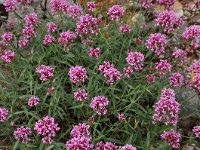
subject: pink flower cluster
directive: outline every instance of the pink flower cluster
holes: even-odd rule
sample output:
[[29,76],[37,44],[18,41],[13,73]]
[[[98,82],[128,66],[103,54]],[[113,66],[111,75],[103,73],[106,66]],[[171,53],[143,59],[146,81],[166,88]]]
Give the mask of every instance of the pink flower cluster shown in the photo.
[[154,52],[155,52],[156,55],[159,56],[165,52],[165,46],[167,43],[167,41],[165,35],[164,35],[160,33],[153,33],[155,34],[151,34],[147,40],[146,43],[147,50],[148,49]]
[[28,105],[31,107],[36,106],[39,104],[40,100],[37,96],[33,96],[31,97],[30,97],[28,101]]
[[75,18],[74,19],[79,17],[80,16],[82,12],[82,8],[77,5],[70,5],[67,9],[68,16],[71,18]]
[[74,32],[70,31],[66,31],[61,33],[60,32],[60,36],[58,40],[59,43],[64,45],[65,46],[71,47],[72,43],[74,43],[74,42],[76,38],[76,34]]
[[81,82],[85,82],[85,81],[88,77],[86,69],[81,66],[72,66],[69,70],[68,76],[69,75],[71,81],[76,84]]
[[66,146],[67,150],[82,150],[80,149],[87,150],[92,150],[93,148],[93,144],[91,144],[91,135],[89,131],[90,126],[85,124],[86,123],[81,124],[80,122],[79,124],[74,126],[71,132],[71,134],[70,132],[72,138],[68,141],[67,140]]
[[42,120],[38,120],[35,125],[34,130],[38,132],[37,133],[43,136],[42,141],[43,143],[47,143],[51,144],[53,141],[53,139],[52,138],[56,136],[56,132],[60,130],[60,126],[59,128],[57,123],[56,123],[54,118],[52,117],[46,116],[45,118],[44,116]]
[[130,33],[131,31],[131,29],[129,25],[125,24],[126,25],[120,26],[119,30],[124,33]]
[[183,85],[184,81],[184,76],[182,74],[178,73],[172,73],[169,78],[170,84],[172,87],[177,88],[181,87]]
[[5,50],[3,53],[3,55],[1,57],[2,60],[7,63],[11,63],[14,59],[15,57],[15,53],[14,52],[9,50]]
[[96,146],[96,150],[117,150],[118,147],[114,144],[110,142],[105,142],[105,143],[101,141],[99,142],[98,142]]
[[161,94],[160,100],[154,105],[154,112],[153,119],[153,123],[157,123],[159,121],[165,121],[163,122],[167,125],[176,125],[178,121],[178,116],[180,109],[180,105],[175,99],[175,95],[174,90],[173,90],[169,88],[164,88]]
[[46,34],[43,40],[43,44],[48,46],[50,44],[54,42],[55,42],[55,40],[54,36],[50,35],[51,34],[47,34],[47,36]]
[[180,147],[180,140],[181,136],[180,133],[176,132],[172,129],[168,131],[163,131],[165,132],[161,135],[161,139],[165,140],[172,148],[176,148],[176,149]]
[[134,71],[132,67],[130,66],[126,67],[124,67],[123,70],[124,76],[128,78],[130,78],[130,77],[133,73]]
[[160,61],[155,63],[156,66],[154,67],[159,71],[164,72],[171,71],[172,66],[170,65],[172,64],[168,63],[169,62],[165,59],[161,59]]
[[49,80],[50,78],[54,76],[54,68],[48,67],[50,66],[42,65],[36,68],[36,73],[40,74],[40,80],[45,81]]
[[108,79],[107,80],[106,83],[110,85],[114,84],[116,81],[120,80],[121,76],[120,70],[119,72],[115,67],[114,69],[114,65],[109,62],[105,61],[104,60],[103,65],[102,63],[99,67],[99,71],[103,73],[104,77]]
[[152,8],[153,4],[153,0],[140,0],[142,7],[146,9]]
[[129,144],[127,144],[119,148],[119,150],[137,150],[136,147],[133,146]]
[[192,65],[189,67],[188,66],[188,71],[191,73],[197,74],[200,73],[200,60],[198,61],[194,61]]
[[142,70],[143,66],[143,63],[142,63],[144,59],[144,55],[140,52],[135,52],[131,50],[128,52],[128,55],[126,59],[127,63],[131,66],[137,71]]
[[79,36],[81,36],[81,37],[85,35],[97,35],[99,31],[99,24],[101,20],[102,19],[95,18],[92,16],[88,14],[83,15],[81,16],[79,21],[76,24],[76,30]]
[[32,25],[28,26],[26,26],[22,31],[24,35],[28,38],[31,38],[36,37],[37,33]]
[[38,26],[40,22],[39,22],[37,14],[33,12],[34,13],[31,13],[25,16],[24,21],[25,19],[26,26],[32,26],[30,25],[37,26]]
[[192,132],[193,130],[193,132],[197,138],[200,138],[200,126],[194,126]]
[[187,40],[191,40],[193,43],[192,44],[195,48],[199,47],[198,41],[200,38],[200,25],[192,25],[187,28],[186,29],[184,33],[182,35],[183,38]]
[[178,49],[179,50],[175,50],[172,54],[172,57],[179,60],[177,61],[181,64],[183,64],[186,60],[187,53],[185,51]]
[[47,24],[47,28],[48,32],[55,32],[57,30],[58,26],[56,23],[52,22],[48,22]]
[[156,78],[156,76],[152,74],[151,75],[147,75],[146,77],[148,85],[149,84],[151,84],[155,82]]
[[5,0],[4,3],[5,8],[7,12],[11,12],[15,10],[16,8],[17,1],[15,0]]
[[120,121],[124,121],[126,117],[124,116],[126,115],[118,113],[118,120]]
[[119,19],[125,15],[125,10],[123,9],[124,8],[118,5],[113,5],[115,6],[110,7],[108,11],[108,13],[107,13],[111,20],[118,21],[119,21]]
[[25,39],[20,40],[18,42],[19,48],[23,48],[28,46],[29,42],[29,40]]
[[69,3],[68,5],[67,1],[63,0],[51,0],[50,3],[50,9],[52,13],[53,11],[53,13],[58,11],[63,12],[63,11],[67,11],[68,6],[69,8]]
[[28,141],[29,141],[28,135],[29,137],[31,134],[31,128],[27,128],[27,127],[22,126],[18,128],[14,131],[14,135],[13,133],[15,139],[18,140],[22,141],[22,143],[26,144],[27,142]]
[[96,3],[91,1],[92,2],[87,2],[87,5],[86,3],[87,8],[90,12],[94,12],[96,8]]
[[174,4],[176,0],[157,0],[157,2],[161,5],[169,6]]
[[5,108],[1,108],[0,106],[0,122],[5,122],[8,116],[8,110]]
[[78,90],[74,92],[74,99],[77,101],[86,101],[88,98],[88,94],[86,90],[84,89],[78,89]]
[[4,32],[6,33],[2,34],[1,38],[2,36],[2,38],[5,42],[9,42],[12,41],[13,37],[12,33],[10,32]]
[[98,115],[105,115],[107,113],[107,109],[106,108],[109,104],[109,99],[107,97],[103,96],[95,96],[92,100],[90,106]]
[[182,25],[183,21],[181,18],[176,17],[176,14],[174,12],[170,11],[166,11],[168,10],[164,11],[158,14],[158,15],[155,21],[156,21],[157,25],[162,27],[164,28],[164,32],[169,33],[173,32],[176,27],[180,27]]
[[89,51],[89,56],[97,59],[100,57],[101,49],[99,48],[90,48]]

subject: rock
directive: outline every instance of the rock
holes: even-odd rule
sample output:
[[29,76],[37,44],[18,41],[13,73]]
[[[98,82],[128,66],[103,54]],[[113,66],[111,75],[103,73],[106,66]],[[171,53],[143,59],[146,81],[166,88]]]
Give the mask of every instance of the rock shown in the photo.
[[190,23],[195,24],[196,23],[200,23],[200,14],[194,16],[190,19]]
[[173,5],[173,9],[177,17],[182,17],[183,15],[183,5],[178,1],[176,1]]

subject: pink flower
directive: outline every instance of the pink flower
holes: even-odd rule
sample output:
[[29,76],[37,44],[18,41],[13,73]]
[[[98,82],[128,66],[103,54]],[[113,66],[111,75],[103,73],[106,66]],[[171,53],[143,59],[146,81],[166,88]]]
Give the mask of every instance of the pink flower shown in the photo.
[[12,33],[10,32],[4,32],[6,33],[2,34],[1,38],[2,36],[2,38],[5,42],[9,42],[12,41],[13,37]]
[[48,46],[50,44],[54,42],[55,42],[55,40],[54,36],[53,36],[49,34],[45,35],[43,42],[43,44]]
[[90,12],[94,12],[96,8],[96,3],[94,2],[87,2],[86,6],[87,4],[87,8]]
[[182,74],[178,73],[175,73],[171,74],[169,78],[170,84],[172,87],[177,88],[181,87],[183,85],[184,81],[184,76]]
[[157,0],[157,2],[161,5],[163,5],[168,6],[173,5],[176,0]]
[[147,75],[146,77],[148,85],[149,84],[154,83],[156,78],[156,76],[152,74],[153,75]]
[[181,64],[182,64],[186,61],[186,57],[187,53],[185,51],[178,49],[179,50],[175,50],[172,54],[172,57],[179,60],[177,61]]
[[24,35],[28,38],[31,38],[36,37],[37,33],[32,25],[28,26],[26,26],[22,31]]
[[75,137],[71,139],[68,141],[67,141],[66,145],[66,149],[69,150],[93,150],[93,144],[91,144],[91,139],[87,137],[83,136],[77,136],[79,137]]
[[136,147],[133,146],[129,144],[126,144],[126,145],[119,148],[119,150],[137,150]]
[[15,57],[15,53],[9,50],[5,50],[2,56],[1,57],[2,60],[7,63],[11,63],[14,59]]
[[88,94],[86,90],[84,89],[79,89],[75,92],[74,93],[74,99],[77,101],[86,101],[88,98]]
[[191,73],[198,74],[196,73],[200,73],[200,60],[198,61],[194,61],[192,65],[189,67],[188,66],[188,71]]
[[31,107],[36,106],[39,104],[40,100],[37,96],[33,96],[31,97],[30,97],[28,101],[28,105]]
[[171,64],[169,64],[167,60],[163,59],[161,59],[158,63],[157,61],[155,65],[157,66],[155,68],[160,71],[162,72],[165,71],[163,72],[167,71],[171,71],[171,66],[172,68]]
[[200,126],[194,126],[192,132],[193,130],[193,132],[197,138],[200,138]]
[[76,38],[76,34],[74,32],[70,31],[66,31],[61,33],[60,32],[60,36],[58,40],[59,43],[65,46],[69,46],[72,45],[72,42],[73,44]]
[[126,59],[127,63],[133,67],[136,71],[142,70],[143,66],[143,63],[142,63],[144,59],[144,55],[143,54],[139,52],[135,52],[131,50],[131,52],[130,50]]
[[153,0],[140,0],[141,2],[142,7],[146,9],[152,8],[153,4]]
[[90,126],[84,123],[83,124],[79,123],[79,124],[74,126],[70,133],[70,134],[72,138],[76,137],[80,137],[84,136],[90,138],[91,138],[91,135],[89,131]]
[[55,32],[57,30],[58,26],[58,25],[53,22],[48,22],[47,24],[47,28],[48,32]]
[[17,1],[15,0],[5,0],[4,3],[4,7],[5,5],[6,12],[11,12],[15,10],[16,8]]
[[167,41],[165,35],[163,35],[160,33],[153,33],[155,34],[151,34],[148,39],[147,38],[146,45],[147,49],[151,50],[153,52],[158,56],[159,56],[165,52],[165,46],[167,43]]
[[107,113],[107,109],[105,108],[109,105],[109,101],[107,97],[103,96],[95,96],[92,100],[90,106],[97,114],[101,116],[101,115],[105,115]]
[[176,132],[172,129],[168,131],[164,131],[164,132],[161,136],[161,138],[167,142],[172,148],[179,148],[180,146],[180,140],[181,136],[180,133]]
[[8,110],[5,108],[0,108],[0,122],[5,122],[7,120],[8,114]]
[[31,128],[27,128],[27,127],[22,126],[18,128],[14,131],[14,138],[17,140],[23,141],[21,142],[25,144],[28,142],[26,141],[30,141],[29,140],[28,136],[31,135]]
[[130,26],[126,24],[127,25],[120,26],[119,30],[124,33],[130,33],[131,31],[131,30]]
[[162,27],[164,28],[164,32],[169,33],[173,32],[176,27],[180,27],[182,25],[183,21],[181,18],[176,17],[176,14],[174,12],[170,11],[166,11],[168,10],[164,11],[158,14],[158,15],[155,21],[156,21],[157,25]]
[[118,148],[116,145],[110,142],[103,143],[102,141],[101,141],[97,143],[96,150],[117,150]]
[[42,141],[44,143],[48,143],[50,144],[54,141],[53,140],[52,138],[56,136],[56,132],[60,130],[60,126],[59,128],[58,125],[55,121],[53,117],[46,116],[45,118],[44,116],[42,120],[38,120],[35,125],[34,130],[39,134],[43,136]]
[[157,123],[159,121],[165,121],[163,122],[167,125],[176,125],[178,121],[178,116],[180,109],[180,105],[175,99],[175,95],[174,90],[168,88],[163,90],[159,101],[154,105],[154,112],[153,119],[153,123]]
[[50,9],[52,13],[53,11],[53,13],[57,11],[62,11],[60,12],[65,11],[66,11],[69,5],[65,0],[51,0],[50,3]]
[[101,50],[100,48],[90,48],[89,51],[89,56],[92,57],[96,58],[97,60],[100,56]]
[[108,11],[108,13],[107,13],[111,20],[118,21],[119,21],[119,19],[125,15],[125,10],[123,9],[124,8],[118,5],[113,5],[115,6],[110,7]]
[[49,66],[42,65],[36,68],[36,73],[39,73],[40,75],[40,80],[45,81],[49,80],[50,78],[54,76],[54,68],[49,67]]
[[88,118],[88,122],[91,124],[93,124],[95,120],[96,119],[92,116]]
[[86,69],[81,66],[72,66],[69,71],[68,75],[69,75],[71,81],[76,84],[81,82],[85,82],[85,81],[88,77]]
[[126,115],[118,113],[118,120],[120,121],[124,121],[126,117],[124,116]]
[[111,68],[114,68],[114,65],[107,61],[104,61],[103,64],[99,65],[99,69],[97,69],[103,73],[107,70]]
[[97,18],[95,18],[92,16],[88,14],[83,15],[81,16],[79,21],[76,24],[76,30],[79,36],[81,36],[81,37],[85,35],[98,35],[99,29],[99,24],[101,20]]
[[29,42],[29,40],[25,39],[20,40],[18,42],[19,48],[23,48],[28,46]]
[[198,74],[194,74],[194,75],[191,80],[190,80],[188,84],[190,85],[188,86],[193,88],[198,92],[200,92],[200,73],[196,73]]
[[31,25],[35,26],[38,26],[40,22],[39,22],[37,14],[33,12],[34,13],[31,13],[25,16],[24,21],[25,19],[26,26],[33,26]]
[[51,95],[55,90],[55,88],[54,87],[50,87],[49,89],[48,87],[47,95]]
[[82,43],[84,45],[86,45],[91,46],[93,43],[93,41],[89,39],[85,39],[87,40],[83,40]]
[[129,67],[125,67],[123,68],[123,72],[125,76],[125,77],[130,78],[130,77],[133,73],[134,72],[131,66],[127,66]]
[[70,5],[67,9],[68,16],[71,18],[77,18],[81,15],[82,11],[82,8],[77,5]]

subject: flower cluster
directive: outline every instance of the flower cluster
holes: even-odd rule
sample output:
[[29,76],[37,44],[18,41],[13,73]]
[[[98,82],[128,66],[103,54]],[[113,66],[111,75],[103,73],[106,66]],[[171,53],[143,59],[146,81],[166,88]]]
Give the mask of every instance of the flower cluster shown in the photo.
[[123,9],[124,8],[118,5],[116,5],[112,6],[110,9],[109,7],[108,13],[107,13],[111,20],[118,21],[119,21],[119,19],[125,15],[125,10]]
[[53,75],[54,77],[54,68],[48,67],[50,66],[42,65],[36,68],[36,73],[40,74],[40,80],[45,81],[49,80]]
[[176,125],[178,121],[178,116],[180,109],[180,105],[175,99],[175,95],[174,90],[168,88],[163,90],[159,101],[154,105],[154,112],[153,119],[153,123],[155,123],[159,121],[165,121],[163,122],[167,125]]
[[86,90],[84,89],[78,89],[78,90],[74,92],[74,99],[77,101],[86,101],[88,98],[88,94]]
[[31,97],[30,97],[28,101],[28,105],[31,107],[36,106],[39,104],[40,100],[37,96],[33,96]]
[[128,52],[128,55],[126,59],[127,63],[131,66],[137,71],[142,70],[143,66],[143,63],[142,63],[144,59],[144,55],[143,54],[139,52],[135,52],[131,50]]
[[124,76],[128,78],[130,78],[130,77],[133,73],[134,71],[132,67],[130,66],[126,67],[124,67],[123,70]]
[[115,67],[114,69],[114,65],[109,62],[105,61],[104,60],[103,65],[102,63],[99,67],[99,71],[103,73],[104,77],[108,79],[107,80],[106,83],[110,85],[114,84],[116,81],[120,80],[121,76],[120,70],[119,72]]
[[114,144],[110,142],[105,142],[105,143],[101,141],[99,142],[98,142],[96,146],[96,150],[117,150],[118,147]]
[[48,22],[47,25],[47,31],[50,32],[55,32],[57,30],[58,26],[56,23],[52,22]]
[[89,130],[90,126],[85,124],[84,122],[83,124],[79,123],[79,124],[74,126],[70,133],[72,138],[68,141],[67,140],[66,146],[67,150],[76,150],[74,149],[78,150],[81,149],[88,150],[92,150],[93,148],[93,144],[91,144],[91,136]]
[[87,8],[90,12],[94,12],[96,8],[96,3],[94,2],[87,2],[86,6],[87,4]]
[[178,73],[172,73],[169,78],[170,84],[172,87],[177,88],[181,87],[183,85],[184,81],[184,76],[182,74]]
[[56,123],[54,118],[52,117],[46,116],[45,118],[44,116],[42,120],[38,120],[35,125],[34,130],[38,132],[37,133],[43,136],[42,141],[44,143],[49,143],[49,144],[53,142],[53,139],[52,138],[56,136],[56,132],[60,130],[60,126],[59,128],[57,123]]
[[148,85],[149,84],[154,83],[156,78],[156,76],[152,74],[151,75],[147,75],[146,77]]
[[1,38],[2,36],[2,38],[5,42],[9,42],[12,41],[13,37],[12,33],[11,32],[7,32],[3,34],[2,34]]
[[160,5],[169,6],[173,5],[174,4],[176,0],[157,0],[157,1]]
[[180,133],[176,132],[172,129],[168,131],[164,131],[164,132],[161,136],[161,138],[167,142],[172,148],[179,148],[180,146],[180,140],[181,136]]
[[31,134],[31,128],[27,128],[27,127],[22,126],[18,128],[14,131],[14,135],[13,133],[15,139],[18,140],[22,141],[22,143],[26,144],[27,142],[28,141],[29,141],[28,135],[29,137]]
[[193,132],[197,138],[200,138],[200,126],[194,126],[192,132],[193,130]]
[[67,9],[68,16],[71,18],[77,18],[81,15],[82,11],[82,8],[77,5],[70,5]]
[[52,13],[59,11],[63,12],[61,11],[67,11],[68,6],[69,8],[69,3],[68,5],[67,1],[63,0],[51,0],[50,3],[50,8],[51,12],[54,12]]
[[118,113],[118,120],[120,121],[124,121],[126,117],[124,116],[126,115]]
[[48,46],[50,44],[54,42],[55,42],[55,40],[54,36],[53,36],[49,34],[45,35],[43,42],[43,44]]
[[15,0],[5,0],[4,3],[5,8],[7,12],[11,12],[15,10],[16,8],[17,1]]
[[26,26],[22,31],[24,35],[28,38],[31,38],[36,37],[37,33],[32,25],[28,26]]
[[172,54],[172,56],[175,60],[176,58],[180,64],[182,64],[186,61],[186,57],[187,53],[184,51],[180,49],[177,49],[179,50],[175,50]]
[[70,31],[66,31],[61,33],[60,34],[60,38],[59,36],[58,42],[63,45],[66,46],[70,47],[72,44],[72,42],[73,44],[76,38],[76,34],[74,32]]
[[15,53],[14,52],[9,50],[5,50],[3,53],[3,55],[1,57],[2,60],[7,63],[11,63],[14,59],[15,57]]
[[5,122],[8,116],[8,110],[5,108],[1,108],[0,106],[0,122]]
[[131,31],[131,29],[129,25],[125,24],[125,25],[119,27],[119,30],[124,33],[130,33]]
[[20,40],[18,42],[19,48],[23,48],[28,46],[29,42],[29,40],[25,39]]
[[153,0],[140,0],[142,7],[146,9],[152,8],[153,4]]
[[167,43],[167,41],[165,35],[164,35],[160,33],[153,33],[155,34],[151,34],[147,40],[146,43],[146,47],[150,50],[154,52],[155,52],[156,55],[159,56],[165,52],[165,46]]
[[83,15],[81,16],[79,21],[76,24],[76,30],[79,36],[81,36],[81,37],[85,35],[97,35],[99,31],[99,24],[101,20],[97,18],[95,18],[92,16],[88,14]]
[[119,148],[119,150],[137,150],[136,147],[133,146],[129,144],[127,144]]
[[101,49],[99,48],[90,48],[89,51],[89,56],[97,59],[100,57]]
[[155,20],[158,26],[160,26],[164,28],[164,32],[169,33],[173,32],[175,30],[173,29],[182,25],[183,21],[181,18],[176,17],[175,13],[171,11],[166,11],[168,10],[161,12],[157,17],[157,19]]
[[172,66],[170,65],[172,64],[168,63],[169,62],[165,59],[161,59],[160,61],[155,63],[156,66],[155,67],[156,69],[162,72],[171,71]]
[[86,69],[81,66],[72,66],[69,70],[68,76],[69,75],[71,81],[76,84],[81,82],[85,82],[85,81],[88,77]]
[[30,25],[38,26],[40,22],[39,21],[36,13],[31,13],[27,15],[26,15],[24,19],[26,24],[26,26],[32,26]]
[[98,115],[105,115],[107,113],[107,109],[106,108],[109,104],[109,99],[107,97],[103,96],[95,96],[92,100],[90,106]]

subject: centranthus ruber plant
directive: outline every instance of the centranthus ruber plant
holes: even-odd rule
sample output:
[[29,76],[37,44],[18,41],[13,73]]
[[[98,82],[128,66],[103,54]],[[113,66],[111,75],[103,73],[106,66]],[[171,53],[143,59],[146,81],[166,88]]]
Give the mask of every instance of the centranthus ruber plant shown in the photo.
[[[200,133],[200,116],[199,109],[191,112],[186,109],[193,107],[189,105],[186,94],[182,94],[185,90],[200,94],[200,61],[196,60],[199,44],[200,26],[191,24],[183,30],[184,19],[177,16],[173,9],[174,0],[141,0],[136,2],[141,9],[129,8],[128,3],[117,3],[107,6],[103,12],[98,9],[100,4],[93,1],[88,1],[80,5],[78,0],[76,4],[66,0],[50,0],[48,10],[43,12],[38,12],[30,6],[31,0],[5,0],[4,4],[6,11],[17,15],[16,20],[10,28],[9,22],[1,27],[0,34],[0,124],[0,141],[7,141],[14,149],[31,150],[137,150],[162,150],[177,149],[189,144],[198,144]],[[162,5],[166,10],[159,13],[154,11],[154,5]],[[136,11],[140,14],[136,22],[130,21],[130,16]],[[183,126],[190,116],[194,120],[189,127]],[[19,9],[23,9],[23,14],[18,14]],[[195,59],[190,59],[193,55]],[[182,114],[187,111],[186,115]]]

